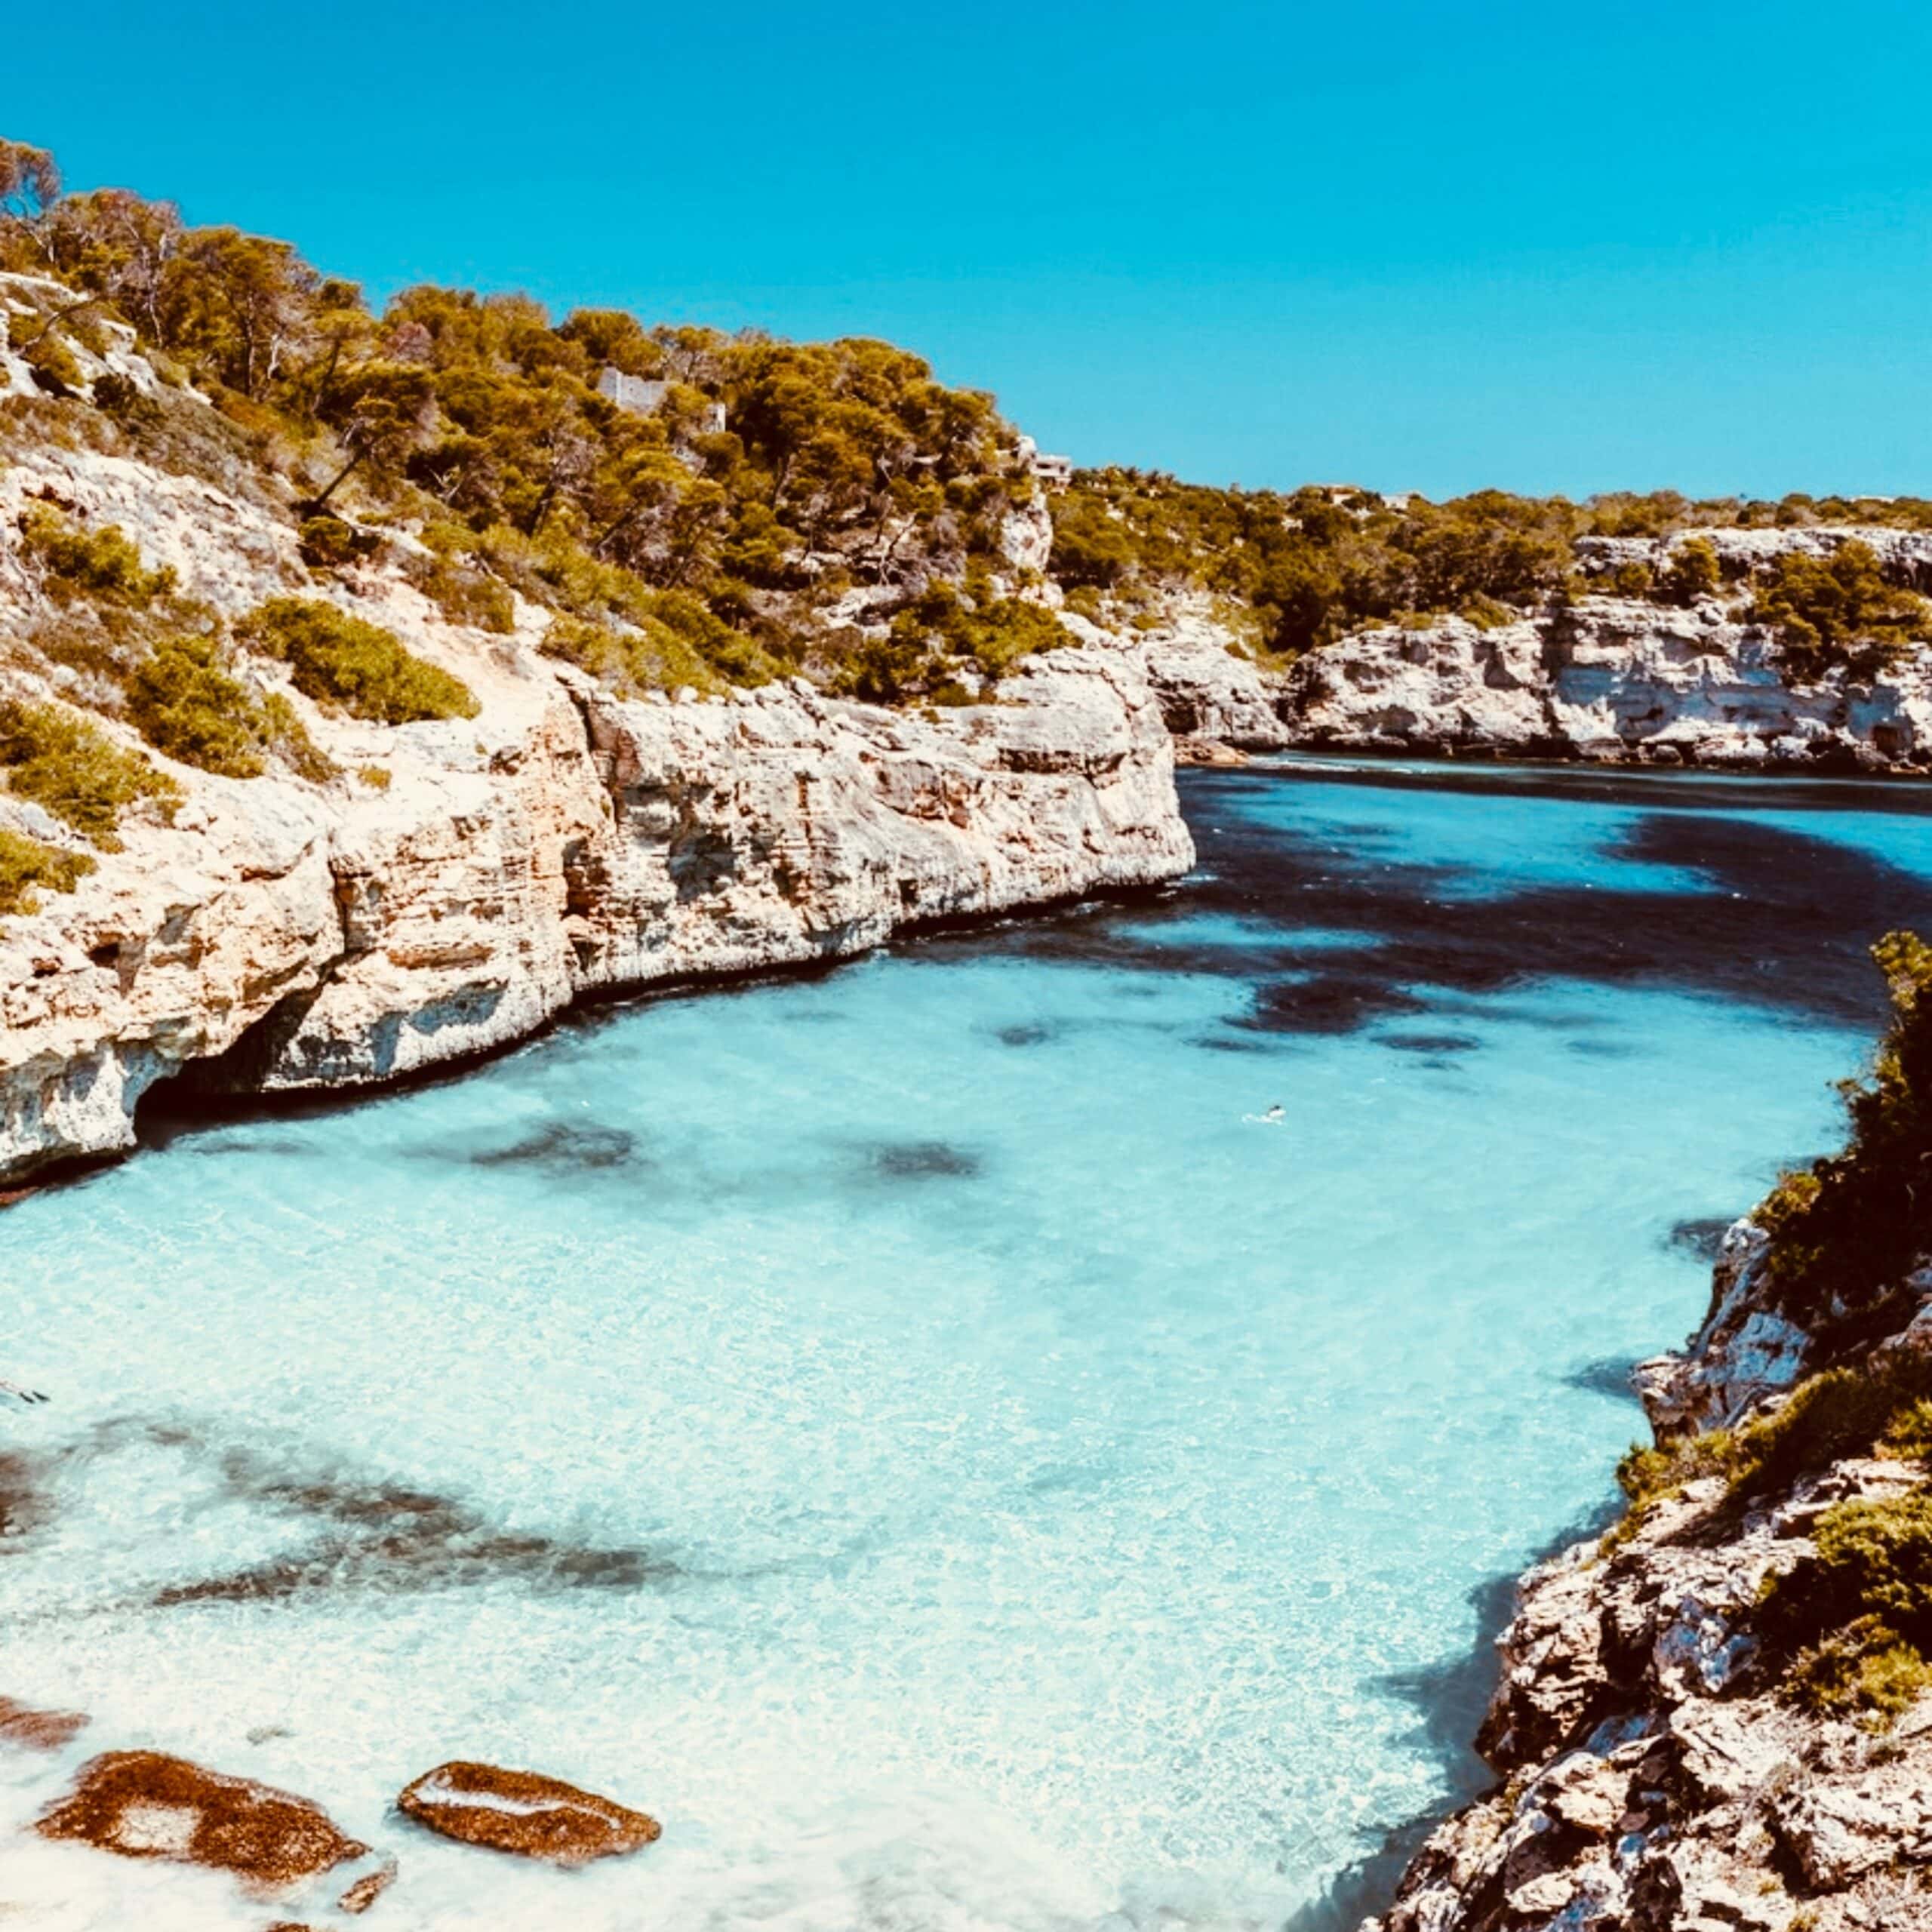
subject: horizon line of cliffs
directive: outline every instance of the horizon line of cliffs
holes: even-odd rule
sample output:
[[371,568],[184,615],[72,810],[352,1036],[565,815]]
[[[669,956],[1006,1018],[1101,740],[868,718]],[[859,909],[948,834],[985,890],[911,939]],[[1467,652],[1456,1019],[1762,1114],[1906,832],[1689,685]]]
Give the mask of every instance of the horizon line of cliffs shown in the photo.
[[[1932,532],[1847,525],[1841,527],[1694,529],[1659,538],[1580,537],[1574,548],[1586,593],[1531,614],[1480,623],[1459,616],[1421,617],[1367,627],[1277,670],[1229,651],[1234,641],[1204,597],[1181,600],[1145,648],[1171,727],[1178,734],[1251,751],[1303,749],[1832,773],[1932,771],[1932,645],[1913,645],[1869,671],[1834,666],[1803,681],[1772,626],[1750,620],[1750,574],[1785,557],[1833,558],[1853,543],[1870,550],[1887,581],[1911,589],[1932,583]],[[1690,543],[1710,547],[1720,568],[1718,583],[1678,608],[1615,592],[1620,571],[1660,577]]]

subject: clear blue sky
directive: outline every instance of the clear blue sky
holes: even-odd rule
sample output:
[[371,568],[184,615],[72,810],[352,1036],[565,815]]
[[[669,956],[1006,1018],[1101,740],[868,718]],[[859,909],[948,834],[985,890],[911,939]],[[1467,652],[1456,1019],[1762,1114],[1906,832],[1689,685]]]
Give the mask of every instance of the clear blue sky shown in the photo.
[[557,309],[591,303],[801,337],[870,333],[921,349],[947,379],[986,387],[1048,448],[1251,485],[1342,479],[1441,494],[1492,484],[1537,491],[1674,485],[1696,492],[1932,491],[1932,8],[1923,0],[1383,1],[1383,4],[882,0],[827,4],[278,5],[275,0],[100,0],[80,15],[11,34],[0,70],[0,132],[55,148],[74,186],[115,183],[179,201],[189,218],[275,232],[379,297],[417,278],[530,290]]

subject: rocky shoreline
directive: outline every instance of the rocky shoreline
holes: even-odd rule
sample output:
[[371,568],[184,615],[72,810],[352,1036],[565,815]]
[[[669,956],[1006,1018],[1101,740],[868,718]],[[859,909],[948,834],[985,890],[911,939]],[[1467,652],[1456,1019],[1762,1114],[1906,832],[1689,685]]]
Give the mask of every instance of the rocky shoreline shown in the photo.
[[[1932,769],[1932,647],[1917,645],[1894,666],[1863,681],[1835,669],[1810,685],[1789,681],[1777,638],[1746,617],[1747,599],[1728,586],[1681,608],[1598,592],[1592,583],[1584,594],[1534,615],[1487,625],[1451,616],[1364,629],[1277,670],[1252,656],[1206,598],[1178,597],[1150,629],[1133,634],[1176,735],[1252,752],[1291,749],[1820,774],[1915,774]],[[1917,532],[1851,526],[1835,528],[1686,532],[1709,544],[1727,569],[1789,554],[1829,556],[1853,541],[1867,545],[1897,580],[1915,584],[1932,575],[1932,537]],[[1581,561],[1603,575],[1625,564],[1660,571],[1682,539],[1580,539]]]
[[1746,1219],[1725,1235],[1708,1318],[1684,1351],[1643,1364],[1635,1380],[1660,1445],[1770,1440],[1779,1424],[1807,1450],[1748,1483],[1722,1463],[1642,1502],[1605,1537],[1577,1543],[1521,1578],[1512,1618],[1498,1641],[1501,1673],[1476,1743],[1498,1783],[1435,1830],[1409,1865],[1384,1915],[1364,1921],[1361,1932],[1927,1932],[1932,1906],[1921,1876],[1932,1864],[1932,1703],[1906,1695],[1897,1713],[1822,1709],[1793,1698],[1764,1634],[1763,1607],[1777,1583],[1816,1564],[1820,1521],[1844,1505],[1892,1503],[1921,1488],[1924,1472],[1913,1457],[1851,1435],[1838,1444],[1794,1390],[1829,1367],[1844,1386],[1920,1387],[1932,1376],[1932,1272],[1913,1276],[1889,1303],[1892,1318],[1850,1346],[1793,1321],[1770,1282],[1764,1231]]
[[[1193,863],[1173,787],[1173,748],[1141,662],[1130,653],[1072,648],[1027,661],[1002,686],[998,703],[912,713],[829,697],[800,678],[706,703],[691,694],[628,701],[536,650],[542,625],[527,605],[510,637],[454,626],[397,574],[373,571],[352,585],[356,599],[426,659],[458,671],[480,701],[475,718],[386,728],[311,710],[309,730],[328,756],[369,782],[321,786],[279,775],[239,781],[171,764],[183,800],[170,815],[131,814],[90,877],[0,930],[0,1183],[130,1147],[142,1097],[186,1070],[211,1091],[278,1093],[374,1084],[470,1057],[524,1037],[580,998],[854,955],[908,928],[1171,880]],[[53,450],[0,477],[0,520],[11,523],[30,494],[52,492],[95,523],[118,523],[192,593],[230,613],[303,579],[292,530],[268,512],[122,460]],[[51,844],[78,842],[35,805],[0,797],[0,820]],[[32,588],[0,554],[0,598],[26,611]]]

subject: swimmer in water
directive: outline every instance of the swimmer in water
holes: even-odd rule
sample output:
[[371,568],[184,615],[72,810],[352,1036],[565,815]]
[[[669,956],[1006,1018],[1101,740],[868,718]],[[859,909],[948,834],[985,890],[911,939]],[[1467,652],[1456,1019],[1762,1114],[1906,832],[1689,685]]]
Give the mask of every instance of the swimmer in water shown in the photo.
[[1262,1117],[1264,1121],[1270,1124],[1280,1124],[1284,1118],[1284,1111],[1281,1103],[1275,1103],[1270,1106]]

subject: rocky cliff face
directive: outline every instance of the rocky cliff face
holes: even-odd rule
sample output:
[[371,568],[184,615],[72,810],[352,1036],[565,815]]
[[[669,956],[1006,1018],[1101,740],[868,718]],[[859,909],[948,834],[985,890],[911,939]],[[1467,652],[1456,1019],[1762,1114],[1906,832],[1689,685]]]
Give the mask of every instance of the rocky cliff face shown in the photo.
[[[327,595],[392,629],[414,652],[461,675],[481,704],[474,719],[386,728],[325,713],[285,692],[344,777],[321,785],[275,774],[240,781],[158,760],[186,794],[171,818],[137,808],[91,877],[0,927],[0,1181],[130,1146],[141,1096],[184,1070],[211,1085],[269,1091],[381,1081],[515,1040],[584,994],[854,954],[909,925],[1169,879],[1192,862],[1173,789],[1171,745],[1142,666],[1131,654],[1076,648],[1030,660],[989,704],[914,715],[826,698],[801,680],[712,701],[624,701],[537,651],[543,617],[523,605],[510,637],[452,625],[392,570],[371,568],[319,591],[298,561],[294,531],[272,507],[122,459],[48,448],[0,475],[0,621],[23,628],[45,614],[14,543],[20,512],[29,499],[53,498],[89,526],[117,523],[189,594],[231,615],[281,591]],[[80,841],[40,808],[0,790],[0,824],[56,845]],[[0,666],[0,697],[48,695],[42,671],[22,660]],[[87,701],[84,673],[63,673],[58,694]]]
[[[1633,598],[1586,594],[1571,607],[1487,629],[1455,617],[1367,629],[1304,656],[1281,675],[1255,663],[1201,599],[1177,599],[1156,629],[1137,635],[1173,731],[1252,749],[1305,748],[1387,753],[1443,753],[1738,768],[1919,770],[1932,763],[1932,648],[1867,682],[1835,672],[1810,685],[1789,681],[1773,635],[1743,620],[1743,598],[1733,592],[1681,609]],[[1703,531],[1726,569],[1740,572],[1789,552],[1826,555],[1854,538],[1869,544],[1894,580],[1913,586],[1932,580],[1932,536],[1881,528]],[[1577,548],[1584,568],[1601,577],[1620,563],[1660,564],[1670,546],[1666,539],[1582,539]]]
[[1441,751],[1649,764],[1759,767],[1921,768],[1932,755],[1932,653],[1924,652],[1866,685],[1836,673],[1817,685],[1796,687],[1784,681],[1774,644],[1761,629],[1737,622],[1715,601],[1681,611],[1632,600],[1590,598],[1574,608],[1487,629],[1454,617],[1412,630],[1392,627],[1367,632],[1300,660],[1288,675],[1281,701],[1297,742],[1312,746],[1387,752]]
[[[1884,1504],[1923,1488],[1922,1462],[1897,1452],[1833,1454],[1831,1432],[1804,1418],[1813,1448],[1801,1469],[1746,1485],[1721,1472],[1697,1476],[1662,1497],[1602,1542],[1580,1543],[1521,1580],[1513,1619],[1500,1640],[1502,1674],[1478,1743],[1500,1780],[1495,1789],[1440,1827],[1412,1863],[1389,1911],[1366,1932],[1927,1932],[1932,1915],[1932,1700],[1903,1694],[1898,1715],[1832,1715],[1795,1700],[1767,1649],[1764,1607],[1772,1583],[1816,1563],[1820,1519],[1848,1503]],[[1711,1316],[1684,1352],[1643,1365],[1639,1383],[1660,1441],[1777,1416],[1799,1400],[1793,1386],[1825,1365],[1921,1387],[1932,1367],[1932,1272],[1913,1276],[1894,1302],[1898,1325],[1846,1351],[1800,1327],[1775,1306],[1764,1276],[1765,1236],[1748,1221],[1732,1229],[1718,1266]]]

